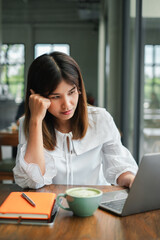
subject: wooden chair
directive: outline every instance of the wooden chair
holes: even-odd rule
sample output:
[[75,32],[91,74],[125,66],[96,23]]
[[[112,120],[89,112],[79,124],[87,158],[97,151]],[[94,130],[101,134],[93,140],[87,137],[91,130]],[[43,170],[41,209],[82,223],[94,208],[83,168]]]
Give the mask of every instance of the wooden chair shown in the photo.
[[2,156],[2,146],[9,146],[14,147],[18,145],[18,132],[16,131],[14,132],[0,132],[0,181],[5,180],[14,180],[13,176],[13,172],[12,170],[15,165],[15,158],[3,159]]

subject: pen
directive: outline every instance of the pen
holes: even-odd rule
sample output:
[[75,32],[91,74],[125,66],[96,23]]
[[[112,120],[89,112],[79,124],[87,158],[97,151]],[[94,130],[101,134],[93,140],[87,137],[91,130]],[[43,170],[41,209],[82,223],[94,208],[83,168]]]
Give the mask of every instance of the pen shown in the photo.
[[34,207],[37,205],[32,201],[34,200],[32,200],[24,193],[22,193],[21,196],[30,204]]

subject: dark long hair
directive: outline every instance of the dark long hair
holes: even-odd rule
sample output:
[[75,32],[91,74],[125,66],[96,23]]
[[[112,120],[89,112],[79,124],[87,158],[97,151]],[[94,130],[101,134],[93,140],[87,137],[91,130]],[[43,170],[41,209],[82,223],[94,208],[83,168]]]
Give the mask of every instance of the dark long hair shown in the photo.
[[[84,84],[80,70],[79,66],[74,59],[66,54],[59,52],[51,52],[53,53],[43,55],[35,59],[32,63],[29,69],[28,74],[27,87],[25,105],[25,114],[24,129],[26,137],[28,137],[30,116],[29,101],[30,94],[30,89],[33,89],[34,92],[40,94],[41,96],[48,97],[57,87],[62,80],[66,81],[67,83],[72,85],[74,84],[81,93],[79,96],[79,98],[76,110],[71,120],[71,125],[72,129],[73,139],[80,139],[84,137],[86,133],[88,126],[87,100]],[[55,123],[55,117],[47,111],[45,118],[44,117],[42,125],[43,141],[44,147],[49,150],[53,150],[56,146]]]

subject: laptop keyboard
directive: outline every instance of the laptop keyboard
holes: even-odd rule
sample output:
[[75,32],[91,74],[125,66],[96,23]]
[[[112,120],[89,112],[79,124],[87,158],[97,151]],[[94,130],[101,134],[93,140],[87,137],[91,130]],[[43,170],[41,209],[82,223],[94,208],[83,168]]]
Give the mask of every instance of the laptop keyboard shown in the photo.
[[100,204],[102,205],[109,208],[114,209],[120,212],[122,212],[123,207],[125,203],[126,199],[120,199],[122,200],[118,200],[109,202],[104,202]]

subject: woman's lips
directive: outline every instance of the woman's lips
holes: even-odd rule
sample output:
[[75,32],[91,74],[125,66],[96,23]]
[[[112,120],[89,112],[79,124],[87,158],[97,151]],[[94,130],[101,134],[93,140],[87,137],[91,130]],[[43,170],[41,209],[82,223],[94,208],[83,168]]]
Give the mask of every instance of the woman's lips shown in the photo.
[[64,115],[68,115],[72,113],[72,110],[69,110],[61,113]]

